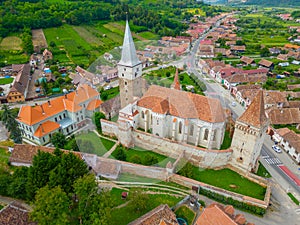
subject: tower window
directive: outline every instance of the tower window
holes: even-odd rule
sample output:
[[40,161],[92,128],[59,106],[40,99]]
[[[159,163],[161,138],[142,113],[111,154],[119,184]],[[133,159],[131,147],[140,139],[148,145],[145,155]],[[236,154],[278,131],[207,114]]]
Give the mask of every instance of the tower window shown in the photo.
[[122,77],[124,77],[124,73],[122,73]]
[[143,120],[144,118],[144,112],[142,110],[142,114],[141,112],[142,115]]
[[124,71],[126,71],[126,68],[124,68]]
[[137,76],[137,72],[135,72],[135,78]]
[[125,85],[127,85],[127,82],[125,80]]

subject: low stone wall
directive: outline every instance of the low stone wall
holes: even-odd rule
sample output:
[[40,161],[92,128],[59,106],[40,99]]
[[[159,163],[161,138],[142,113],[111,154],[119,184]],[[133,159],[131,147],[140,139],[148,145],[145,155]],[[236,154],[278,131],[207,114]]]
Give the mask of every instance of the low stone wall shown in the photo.
[[169,157],[177,159],[179,157],[184,153],[184,156],[188,161],[197,166],[205,168],[216,168],[225,167],[230,159],[233,150],[210,150],[183,143],[179,143],[168,139],[155,136],[141,131],[135,130],[133,133],[133,139],[135,145],[145,149],[153,151],[157,153],[165,155]]
[[175,182],[184,186],[190,187],[191,188],[194,186],[200,187],[206,190],[208,190],[226,197],[230,197],[235,200],[266,209],[267,208],[269,203],[269,198],[268,201],[264,201],[247,196],[246,196],[232,192],[216,187],[207,184],[194,180],[175,174],[169,178],[169,181]]
[[100,120],[101,124],[102,132],[105,136],[106,135],[113,137],[117,137],[118,135],[118,124],[114,122],[113,122],[103,119]]

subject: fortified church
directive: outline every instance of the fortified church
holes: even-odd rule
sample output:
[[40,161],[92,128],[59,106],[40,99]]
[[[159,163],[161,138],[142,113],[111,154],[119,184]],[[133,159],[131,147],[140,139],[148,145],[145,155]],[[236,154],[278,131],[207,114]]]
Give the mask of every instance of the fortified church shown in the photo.
[[258,167],[258,160],[267,128],[269,123],[264,111],[263,92],[259,92],[248,108],[237,120],[235,124],[235,128],[231,148],[227,150],[219,150],[224,140],[225,129],[227,120],[224,110],[219,100],[184,91],[181,90],[177,70],[175,75],[174,82],[170,88],[152,85],[148,89],[142,77],[142,65],[137,56],[135,47],[129,26],[128,21],[126,21],[126,26],[121,59],[118,65],[118,73],[120,89],[121,110],[119,112],[119,118],[116,124],[105,120],[102,121],[102,129],[104,133],[116,136],[122,145],[130,147],[148,142],[148,146],[162,146],[155,149],[159,152],[174,151],[180,151],[184,153],[188,148],[189,153],[194,156],[192,163],[213,168],[230,165],[244,172],[256,171]]

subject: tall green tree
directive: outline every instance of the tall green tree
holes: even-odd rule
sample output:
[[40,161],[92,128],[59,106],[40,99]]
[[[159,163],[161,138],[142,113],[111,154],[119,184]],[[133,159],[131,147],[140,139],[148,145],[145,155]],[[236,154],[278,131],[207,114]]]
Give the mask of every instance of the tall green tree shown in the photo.
[[70,224],[69,219],[69,209],[70,201],[66,193],[58,186],[51,189],[47,186],[45,186],[37,191],[35,199],[35,206],[30,216],[33,221],[38,222],[39,225],[66,225]]
[[129,204],[131,205],[132,209],[136,212],[143,212],[147,207],[148,202],[149,198],[149,196],[140,189],[134,189],[136,190],[132,190],[132,192],[130,194],[130,200],[131,200]]
[[105,119],[105,115],[101,112],[95,112],[93,115],[93,119],[92,117],[93,122],[95,125],[99,133],[102,133],[102,129],[100,119]]
[[60,132],[57,132],[53,134],[50,140],[53,145],[58,148],[64,148],[64,146],[67,142],[66,137],[64,134]]
[[96,182],[94,175],[90,174],[76,180],[74,184],[74,189],[75,197],[73,203],[73,207],[71,207],[73,211],[72,215],[76,217],[80,224],[108,225],[111,216],[110,214],[112,203],[109,193],[103,190],[100,191]]

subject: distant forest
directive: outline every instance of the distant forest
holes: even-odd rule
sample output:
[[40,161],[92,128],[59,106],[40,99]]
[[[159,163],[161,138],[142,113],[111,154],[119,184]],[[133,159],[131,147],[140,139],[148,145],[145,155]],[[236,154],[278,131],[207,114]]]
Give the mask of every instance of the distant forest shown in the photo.
[[257,5],[274,6],[292,6],[290,5],[296,6],[300,6],[300,0],[247,0],[246,4],[253,5]]
[[148,30],[160,35],[161,32],[168,35],[179,35],[187,26],[181,21],[188,19],[193,15],[184,8],[200,8],[205,11],[207,16],[212,16],[222,11],[221,7],[214,7],[206,5],[204,3],[193,0],[160,0],[152,1],[130,0],[126,1],[122,0],[70,0],[66,1],[34,0],[0,0],[0,37],[4,37],[13,32],[21,32],[25,29],[35,29],[61,26],[64,22],[73,25],[90,24],[96,21],[116,21],[125,20],[128,11],[128,17],[132,20],[135,25],[141,26]]

